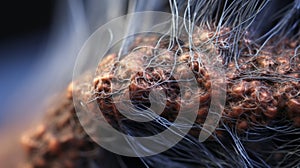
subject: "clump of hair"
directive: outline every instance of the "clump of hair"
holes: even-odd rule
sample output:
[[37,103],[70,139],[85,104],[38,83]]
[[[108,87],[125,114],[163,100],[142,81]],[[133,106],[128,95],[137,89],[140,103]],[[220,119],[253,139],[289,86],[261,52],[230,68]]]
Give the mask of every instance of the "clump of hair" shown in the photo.
[[[103,158],[103,149],[99,146],[95,145],[82,129],[76,117],[71,98],[72,94],[62,99],[68,100],[65,105],[57,106],[56,112],[48,117],[49,121],[34,134],[26,137],[23,142],[28,154],[28,163],[33,167],[46,167],[46,165],[71,165],[75,167],[82,164],[97,167],[109,157],[116,159],[121,168],[133,161],[138,164],[130,166],[147,167],[294,167],[299,166],[300,144],[300,50],[298,25],[300,20],[291,16],[299,13],[299,1],[297,0],[279,13],[280,17],[276,19],[275,26],[258,37],[254,28],[258,18],[270,2],[266,1],[243,0],[231,1],[183,1],[169,0],[170,7],[175,19],[181,15],[187,22],[183,23],[190,36],[174,37],[153,35],[143,36],[136,36],[130,45],[121,57],[117,51],[108,55],[99,63],[95,76],[83,75],[84,80],[75,81],[83,84],[81,89],[72,91],[82,95],[84,103],[88,105],[93,101],[98,106],[108,122],[115,128],[124,133],[136,136],[148,136],[164,130],[176,119],[180,106],[180,90],[173,75],[172,67],[177,64],[184,64],[195,76],[199,90],[198,94],[200,103],[198,109],[197,118],[189,134],[183,137],[182,141],[170,149],[158,155],[134,159],[118,156],[114,154]],[[221,60],[226,76],[226,101],[222,117],[216,129],[206,142],[201,142],[197,139],[205,121],[211,103],[212,89],[211,71],[206,68],[207,64],[202,58],[209,55],[212,60]],[[164,110],[154,122],[138,123],[126,118],[116,106],[118,95],[128,94],[134,107],[128,111],[143,117],[153,117],[146,113],[142,114],[138,111],[148,109],[150,105],[150,89],[160,89],[166,96],[156,104],[166,103]],[[111,84],[120,79],[124,80],[124,87],[120,81],[118,90],[114,90]],[[71,139],[65,138],[70,134]],[[293,26],[288,28],[285,24]]]

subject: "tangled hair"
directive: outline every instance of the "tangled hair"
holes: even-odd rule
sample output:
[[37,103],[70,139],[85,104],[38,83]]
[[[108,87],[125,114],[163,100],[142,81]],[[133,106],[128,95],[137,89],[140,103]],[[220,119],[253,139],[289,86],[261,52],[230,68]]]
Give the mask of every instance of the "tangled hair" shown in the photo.
[[[178,64],[185,63],[193,71],[198,83],[200,90],[198,94],[200,103],[197,119],[189,135],[185,137],[182,141],[171,149],[156,156],[141,158],[145,165],[152,167],[164,164],[177,166],[198,165],[210,167],[229,167],[233,166],[242,167],[293,166],[299,164],[298,159],[299,152],[297,148],[299,139],[299,113],[298,108],[300,104],[299,97],[300,82],[299,69],[300,59],[294,57],[294,49],[287,47],[278,51],[267,48],[263,49],[257,56],[249,57],[249,51],[243,51],[238,60],[239,69],[235,67],[235,62],[229,62],[226,70],[227,84],[227,99],[222,119],[217,129],[207,142],[199,143],[196,138],[202,128],[209,109],[211,94],[211,86],[210,73],[202,62],[197,61],[199,56],[195,54],[191,57],[187,46],[187,52],[178,52],[179,45],[168,48],[169,44],[162,45],[163,41],[152,37],[153,48],[139,47],[132,50],[142,50],[138,55],[128,55],[122,61],[117,61],[117,55],[111,55],[103,61],[107,66],[100,64],[93,84],[94,92],[91,100],[97,103],[111,125],[123,132],[135,136],[150,136],[167,128],[176,117],[180,106],[178,86],[172,77],[170,69],[165,67],[176,59]],[[167,103],[159,119],[149,123],[137,123],[125,118],[116,106],[116,101],[112,99],[112,94],[124,95],[129,93],[131,102],[135,105],[132,110],[126,109],[133,115],[154,119],[150,111],[144,114],[138,111],[149,108],[149,93],[152,88],[164,90],[166,95],[164,99],[157,103]],[[121,80],[130,81],[126,86],[122,85],[123,90],[111,91],[113,80],[117,76],[122,76]],[[132,68],[140,65],[149,65],[146,69],[135,73]],[[143,42],[140,37],[134,44],[140,45],[145,43],[149,45],[149,41]],[[296,66],[290,65],[292,57]],[[183,40],[181,44],[182,48],[186,45]],[[118,72],[118,67],[122,67],[122,71]],[[157,45],[155,41],[159,41],[161,45]],[[274,51],[279,53],[273,56]],[[225,32],[231,30],[225,29]]]
[[[85,103],[100,108],[107,121],[119,131],[132,136],[148,136],[156,134],[168,128],[176,118],[182,102],[180,90],[178,83],[183,81],[176,81],[173,75],[174,66],[184,64],[195,76],[199,89],[196,94],[200,102],[196,120],[188,135],[184,135],[182,141],[163,153],[152,156],[133,158],[109,154],[117,161],[119,167],[270,167],[295,167],[300,166],[300,49],[300,37],[299,24],[300,0],[288,1],[282,9],[271,14],[267,12],[273,7],[275,2],[266,0],[227,0],[223,1],[207,0],[200,1],[194,0],[169,0],[170,11],[173,15],[172,20],[172,29],[170,35],[162,35],[152,34],[135,36],[122,44],[121,51],[115,51],[107,56],[99,64],[95,76],[85,76],[84,87],[72,91],[85,97]],[[225,71],[226,81],[226,101],[222,117],[216,129],[206,142],[199,142],[197,138],[204,125],[211,104],[212,90],[212,72],[206,67],[208,63],[202,59],[206,54],[211,56],[212,62],[220,62]],[[79,151],[84,149],[85,153],[77,157],[89,163],[90,167],[101,167],[101,162],[106,159],[98,155],[101,147],[95,145],[87,135],[83,133],[76,116],[69,95],[68,100],[68,109],[64,110],[69,114],[68,119],[73,118],[72,127],[73,131],[80,130],[80,137],[73,138],[72,142],[65,147],[65,151],[72,151],[71,144],[80,145]],[[133,117],[151,119],[151,122],[135,122],[122,114],[117,106],[118,102],[123,100],[121,95],[128,95],[133,106],[123,108]],[[151,102],[157,107],[164,107],[162,112],[158,117],[153,115],[151,109]],[[46,161],[62,155],[55,151],[51,151],[51,157],[40,156]],[[188,35],[179,37],[177,33],[179,29],[185,29]],[[49,132],[57,132],[51,125],[59,124],[57,122],[48,123]],[[51,141],[46,138],[39,138],[35,135],[32,139],[36,140]],[[178,19],[181,15],[185,20],[182,25],[178,24]],[[112,89],[112,82],[118,81],[117,89]],[[266,17],[270,20],[266,26],[262,26]],[[90,149],[95,152],[92,156],[86,153]],[[34,155],[35,159],[29,160],[34,164],[39,156]],[[152,89],[159,90],[158,94],[151,94]],[[67,143],[58,138],[57,144]],[[182,75],[187,70],[183,68]],[[169,143],[167,139],[162,143]],[[59,137],[64,135],[56,133]],[[138,67],[146,67],[144,70]],[[127,54],[133,52],[137,54]],[[62,106],[57,108],[66,108]]]
[[[135,57],[125,56],[124,62],[120,61],[117,65],[113,63],[111,69],[115,70],[116,66],[124,68],[123,74],[130,74],[131,68],[127,63],[149,65],[145,70],[128,76],[127,80],[131,81],[129,87],[131,101],[136,105],[137,110],[149,108],[149,90],[153,88],[166,89],[166,96],[165,100],[167,105],[160,118],[147,124],[141,124],[130,121],[122,116],[115,107],[110,95],[111,80],[116,74],[111,71],[104,71],[100,65],[96,76],[100,77],[94,85],[96,90],[94,99],[115,127],[122,131],[131,135],[138,136],[152,135],[166,128],[176,117],[180,105],[176,99],[178,95],[178,86],[172,82],[172,75],[169,70],[155,66],[162,64],[166,65],[174,59],[181,63],[186,63],[194,73],[198,82],[201,105],[199,107],[198,116],[190,135],[184,137],[182,141],[171,149],[155,156],[140,158],[147,167],[167,166],[178,167],[274,167],[290,167],[299,165],[299,150],[300,132],[299,128],[300,86],[300,74],[299,42],[299,5],[299,1],[289,4],[285,8],[274,14],[273,27],[268,30],[261,35],[256,34],[255,26],[260,24],[259,17],[269,5],[269,1],[240,0],[234,1],[182,1],[170,0],[169,2],[173,18],[174,27],[179,28],[177,17],[182,16],[186,21],[183,26],[190,34],[189,38],[178,39],[177,36],[166,41],[164,36],[160,38],[144,41],[138,38],[132,44],[131,51],[142,50],[140,54]],[[221,58],[226,69],[227,85],[227,99],[223,116],[217,129],[207,142],[200,143],[193,137],[198,135],[206,118],[210,104],[211,90],[210,74],[201,60],[198,55],[190,55],[191,51],[212,52],[208,48],[213,47],[217,58]],[[140,46],[150,45],[157,55],[155,55],[145,47]],[[151,60],[134,61],[149,56]],[[116,59],[111,57],[112,63]],[[202,30],[197,30],[197,25]],[[119,91],[123,94],[127,91]]]

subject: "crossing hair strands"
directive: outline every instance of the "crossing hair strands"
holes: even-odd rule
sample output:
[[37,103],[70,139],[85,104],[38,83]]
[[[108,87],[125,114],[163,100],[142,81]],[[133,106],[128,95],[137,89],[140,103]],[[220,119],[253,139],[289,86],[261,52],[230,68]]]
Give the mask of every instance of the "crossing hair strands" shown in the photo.
[[[184,38],[152,35],[146,36],[135,36],[122,43],[121,51],[110,55],[99,64],[95,78],[83,75],[84,81],[93,80],[93,83],[86,82],[82,87],[93,88],[86,96],[86,102],[96,101],[108,121],[118,130],[130,135],[139,136],[152,135],[168,127],[176,117],[180,103],[176,100],[179,95],[178,88],[172,77],[170,70],[162,68],[155,69],[155,65],[163,61],[167,62],[173,59],[178,59],[179,63],[185,63],[194,72],[201,91],[200,96],[201,101],[196,121],[191,130],[178,144],[163,153],[152,156],[136,158],[130,158],[116,155],[105,151],[91,141],[81,128],[72,105],[72,92],[80,92],[84,90],[72,90],[71,84],[65,97],[66,103],[57,106],[52,115],[53,121],[45,123],[45,131],[38,130],[28,138],[24,138],[23,142],[29,155],[29,164],[42,167],[48,165],[65,165],[98,167],[108,159],[117,160],[115,167],[163,167],[167,166],[175,167],[299,167],[300,125],[300,91],[299,14],[300,0],[291,1],[278,11],[269,15],[268,11],[273,7],[274,2],[265,0],[258,1],[254,0],[219,1],[209,0],[200,1],[192,0],[170,0],[170,2],[152,7],[158,10],[166,10],[173,14],[172,20],[174,33],[181,27],[189,32],[188,36]],[[149,56],[155,64],[144,71],[134,74],[127,79],[131,81],[129,86],[131,99],[136,106],[134,110],[149,108],[149,89],[155,87],[165,91],[168,104],[158,120],[145,124],[130,121],[122,116],[114,106],[115,102],[109,97],[112,93],[110,89],[112,71],[123,64],[125,72],[130,70],[130,66],[126,67],[130,62],[138,64],[148,63],[148,59],[139,61],[139,57],[126,57],[131,51],[140,51],[142,56],[151,54],[152,50],[140,46],[151,46],[159,56],[153,58]],[[202,128],[210,106],[211,88],[210,73],[201,60],[201,55],[193,54],[189,51],[201,51],[212,48],[215,52],[215,57],[222,60],[226,77],[226,101],[222,117],[216,129],[206,142],[200,142],[196,138]],[[129,7],[130,11],[139,11],[147,9],[140,1],[131,1]],[[131,21],[129,27],[134,33],[137,22]],[[177,24],[179,16],[186,20],[182,25]],[[266,27],[262,25],[267,16],[270,21]],[[121,55],[125,55],[126,61],[118,60]],[[103,157],[100,153],[109,153],[108,157]],[[63,131],[69,132],[70,136],[64,135]],[[44,155],[39,155],[43,148]],[[60,161],[64,157],[68,161]],[[42,148],[38,149],[39,144]]]

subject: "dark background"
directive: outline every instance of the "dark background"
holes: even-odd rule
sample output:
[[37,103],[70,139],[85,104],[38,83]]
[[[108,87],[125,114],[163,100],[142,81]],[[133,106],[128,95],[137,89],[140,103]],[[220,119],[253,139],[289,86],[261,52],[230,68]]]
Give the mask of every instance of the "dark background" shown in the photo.
[[[1,104],[0,115],[0,128],[2,123],[8,115],[5,113],[9,113],[10,106],[17,106],[18,102],[12,103],[12,94],[18,91],[18,88],[23,85],[28,77],[32,74],[33,68],[41,58],[49,40],[54,20],[53,15],[56,2],[55,0],[13,0],[0,2],[0,24],[1,22],[0,31],[0,100]],[[26,95],[19,95],[22,96],[26,99]]]
[[21,36],[36,34],[38,32],[48,31],[51,25],[52,21],[53,11],[54,13],[55,0],[30,0],[22,1],[10,0],[12,1],[1,2],[0,8],[1,28],[0,34],[1,42],[17,39]]

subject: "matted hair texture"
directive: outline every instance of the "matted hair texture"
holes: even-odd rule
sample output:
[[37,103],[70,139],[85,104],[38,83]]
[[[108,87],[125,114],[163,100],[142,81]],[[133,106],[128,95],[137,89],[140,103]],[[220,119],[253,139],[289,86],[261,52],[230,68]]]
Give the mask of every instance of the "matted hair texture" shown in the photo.
[[[46,130],[57,136],[57,141],[52,142],[52,137],[44,138],[40,135],[31,136],[31,141],[42,141],[38,144],[48,145],[49,152],[42,156],[38,155],[37,149],[29,151],[29,163],[34,167],[45,167],[48,162],[52,165],[64,166],[68,165],[93,167],[136,167],[140,168],[145,167],[153,168],[166,167],[182,168],[217,167],[223,168],[236,167],[300,167],[300,23],[300,0],[275,1],[265,0],[177,0],[161,1],[154,1],[129,1],[128,12],[136,12],[148,10],[167,11],[171,13],[174,33],[179,27],[187,30],[189,36],[181,38],[164,35],[134,36],[121,44],[121,50],[108,56],[99,66],[96,73],[97,78],[91,83],[86,82],[81,85],[92,90],[89,94],[86,102],[96,102],[109,123],[125,134],[139,137],[152,135],[161,132],[169,127],[176,117],[180,107],[176,98],[180,96],[177,84],[168,68],[155,66],[167,64],[173,59],[186,64],[195,75],[201,91],[199,108],[197,119],[188,135],[183,136],[180,142],[166,151],[153,156],[141,157],[129,157],[117,155],[103,149],[92,141],[81,127],[72,102],[72,86],[67,92],[66,101],[50,114],[55,120],[45,122]],[[111,97],[114,94],[110,88],[112,81],[112,76],[119,65],[123,67],[121,76],[131,71],[125,68],[131,60],[133,64],[141,64],[150,63],[148,69],[130,76],[125,79],[131,82],[129,86],[131,100],[134,105],[133,111],[149,108],[149,89],[156,88],[163,90],[165,94],[164,100],[168,103],[159,118],[152,122],[142,123],[134,122],[121,115]],[[210,73],[200,58],[201,54],[190,54],[194,51],[209,52],[212,47],[214,51],[215,57],[221,60],[226,75],[226,100],[222,117],[216,129],[206,141],[200,143],[197,137],[203,126],[210,105],[211,89]],[[140,51],[142,56],[154,52],[159,56],[142,59],[126,55],[133,51]],[[72,132],[72,139],[64,136],[64,132]],[[134,29],[136,22],[131,20],[129,27]],[[70,158],[72,152],[79,153],[78,157]],[[183,25],[178,25],[178,18],[183,18]],[[120,55],[125,55],[124,60],[118,60]],[[57,146],[64,147],[63,150],[56,149]],[[89,81],[91,76],[82,77]],[[153,117],[145,113],[145,118]],[[26,138],[25,147],[30,142]],[[73,94],[82,90],[73,90]],[[143,46],[150,46],[150,50]],[[62,160],[67,158],[68,163]]]

